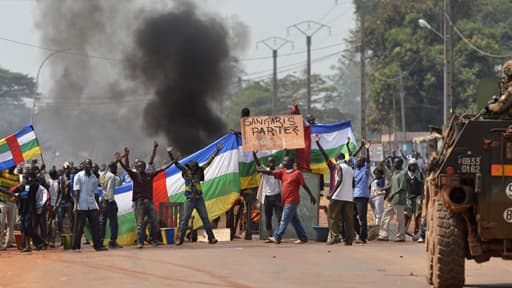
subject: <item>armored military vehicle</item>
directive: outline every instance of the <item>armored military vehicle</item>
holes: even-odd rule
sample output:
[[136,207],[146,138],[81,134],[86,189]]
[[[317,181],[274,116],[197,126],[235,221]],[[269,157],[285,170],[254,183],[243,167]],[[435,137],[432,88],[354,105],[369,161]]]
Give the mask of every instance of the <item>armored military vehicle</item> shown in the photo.
[[427,281],[435,287],[463,287],[465,280],[465,260],[469,259],[480,263],[488,261],[492,257],[500,257],[504,259],[512,259],[512,119],[490,119],[482,117],[482,113],[477,115],[452,116],[450,123],[442,133],[443,145],[438,155],[431,159],[425,189],[425,198],[424,202],[428,226],[426,239],[427,261]]

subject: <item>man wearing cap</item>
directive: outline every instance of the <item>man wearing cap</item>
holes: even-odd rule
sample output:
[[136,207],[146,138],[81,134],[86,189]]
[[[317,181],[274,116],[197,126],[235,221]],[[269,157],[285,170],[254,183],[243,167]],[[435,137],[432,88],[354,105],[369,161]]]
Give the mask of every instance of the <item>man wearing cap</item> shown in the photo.
[[406,204],[405,218],[406,228],[407,229],[409,223],[414,219],[414,236],[420,231],[421,221],[421,214],[423,194],[424,177],[422,172],[420,170],[416,159],[409,159],[408,165],[407,176],[408,186]]
[[102,208],[99,203],[98,184],[98,179],[92,172],[92,161],[88,158],[84,163],[84,169],[75,175],[73,183],[73,189],[75,192],[76,197],[75,206],[76,220],[74,228],[73,243],[72,250],[80,250],[81,246],[81,240],[86,219],[87,219],[89,223],[95,250],[98,251],[103,251],[108,250],[100,240],[99,214],[102,212]]

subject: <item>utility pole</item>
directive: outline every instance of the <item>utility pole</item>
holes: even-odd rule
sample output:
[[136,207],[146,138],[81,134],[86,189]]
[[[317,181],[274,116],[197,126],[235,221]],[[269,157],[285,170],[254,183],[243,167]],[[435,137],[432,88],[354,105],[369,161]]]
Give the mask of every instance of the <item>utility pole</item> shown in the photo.
[[277,114],[277,102],[278,92],[277,69],[277,64],[278,50],[288,43],[289,43],[293,46],[293,42],[290,41],[281,37],[270,37],[263,40],[257,41],[257,45],[261,43],[271,50],[272,50],[273,62],[273,89],[272,110],[272,114],[275,115]]
[[402,74],[402,73],[400,69],[399,80],[399,90],[400,98],[401,112],[401,116],[402,144],[402,148],[406,141],[406,128],[405,109],[405,92]]
[[360,76],[361,78],[360,83],[361,87],[360,88],[361,92],[360,99],[360,114],[361,120],[360,127],[361,131],[360,131],[362,139],[366,139],[366,78],[365,55],[366,50],[365,41],[365,33],[364,29],[365,17],[365,13],[364,9],[361,9],[360,18],[361,22],[360,23],[360,36],[361,40],[360,47]]
[[311,100],[312,96],[311,87],[311,44],[312,36],[319,32],[323,28],[327,28],[329,31],[329,35],[331,32],[331,27],[316,21],[310,20],[306,20],[308,21],[303,21],[290,26],[286,29],[288,34],[293,27],[305,36],[306,36],[307,52],[307,99],[306,114],[311,114]]
[[397,143],[396,138],[396,99],[394,92],[392,95],[392,124],[393,142],[393,147],[396,146]]
[[449,121],[450,114],[452,110],[453,94],[453,46],[452,44],[453,28],[450,23],[453,15],[452,10],[451,0],[444,0],[443,30],[444,48],[444,70],[443,93],[443,124],[447,125]]

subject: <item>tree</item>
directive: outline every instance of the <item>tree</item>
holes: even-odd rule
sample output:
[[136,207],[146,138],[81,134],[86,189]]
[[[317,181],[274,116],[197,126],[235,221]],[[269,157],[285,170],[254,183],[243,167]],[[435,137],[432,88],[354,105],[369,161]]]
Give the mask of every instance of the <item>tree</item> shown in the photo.
[[[438,35],[417,25],[419,19],[426,19],[435,30],[441,31],[443,18],[442,1],[429,0],[421,1],[393,0],[354,0],[358,17],[364,12],[366,21],[364,25],[368,54],[368,89],[372,103],[368,115],[369,127],[374,131],[381,131],[383,127],[392,124],[392,101],[394,96],[398,104],[399,78],[402,74],[406,110],[407,130],[426,130],[429,124],[442,125],[442,112],[443,86],[443,42]],[[511,48],[511,34],[508,28],[512,23],[507,11],[512,11],[512,2],[503,0],[467,1],[453,0],[454,14],[452,22],[471,43],[480,49],[495,54],[503,54]],[[494,66],[503,62],[503,58],[488,57],[477,52],[455,34],[454,39],[454,92],[453,107],[458,111],[475,110],[475,98],[480,79],[494,75]],[[350,41],[357,42],[359,33],[353,33]],[[396,109],[395,116],[399,124],[400,110]]]
[[328,99],[329,102],[334,103],[345,117],[342,119],[348,119],[352,121],[352,128],[355,133],[360,131],[360,121],[361,117],[359,117],[360,105],[360,68],[359,55],[357,55],[356,50],[359,46],[354,43],[347,40],[347,46],[350,47],[346,49],[343,54],[331,68],[333,70],[333,74],[328,77],[333,84],[335,89],[332,95],[331,94],[332,99]]
[[18,130],[28,124],[30,116],[30,108],[28,104],[27,98],[32,98],[35,91],[35,83],[33,78],[23,74],[12,72],[8,70],[0,68],[0,100],[2,104],[0,107],[0,137],[4,137]]
[[[238,91],[227,105],[223,117],[229,127],[236,129],[239,125],[240,110],[244,107],[250,108],[251,112],[251,116],[272,114],[272,83],[269,79],[259,81],[250,81]],[[328,78],[314,73],[311,78],[312,84],[312,107],[311,112],[315,117],[318,123],[332,123],[347,119],[348,113],[344,113],[340,110],[340,106],[338,100],[338,94],[333,82]],[[301,112],[305,113],[305,106],[307,94],[306,87],[306,81],[304,77],[300,77],[290,74],[278,79],[279,91],[277,107],[278,114],[285,114],[289,113],[293,98],[299,100]]]
[[257,81],[253,82],[250,82],[239,90],[228,103],[226,108],[224,109],[225,113],[222,116],[228,127],[232,129],[239,130],[239,123],[241,109],[245,107],[250,108],[252,116],[257,115],[267,115],[271,114],[272,108],[272,101],[271,103],[272,92],[269,81]]
[[12,72],[6,69],[0,68],[0,97],[11,97],[16,98],[32,96],[34,94],[35,84],[33,78],[23,74]]

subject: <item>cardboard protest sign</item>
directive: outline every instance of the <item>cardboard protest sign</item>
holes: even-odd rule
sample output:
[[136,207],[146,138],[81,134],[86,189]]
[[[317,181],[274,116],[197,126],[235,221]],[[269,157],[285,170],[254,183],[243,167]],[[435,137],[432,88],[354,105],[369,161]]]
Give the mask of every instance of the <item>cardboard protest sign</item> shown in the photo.
[[240,122],[242,137],[242,141],[243,151],[270,150],[304,148],[305,144],[304,139],[304,130],[302,116],[300,115],[273,115],[269,116],[258,116],[241,118]]
[[383,145],[381,144],[372,144],[369,149],[370,157],[371,160],[374,161],[383,161],[384,159]]

